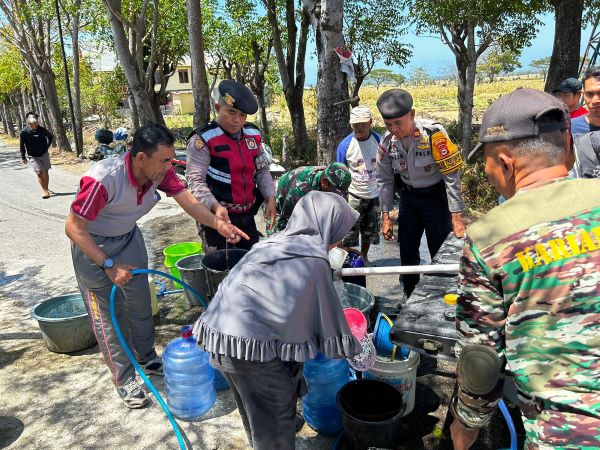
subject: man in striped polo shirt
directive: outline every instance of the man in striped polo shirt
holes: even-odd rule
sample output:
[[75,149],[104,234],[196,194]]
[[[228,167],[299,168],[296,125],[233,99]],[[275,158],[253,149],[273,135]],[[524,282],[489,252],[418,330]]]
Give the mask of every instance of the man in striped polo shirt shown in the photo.
[[174,137],[168,129],[160,125],[150,124],[139,129],[133,137],[132,150],[117,158],[109,158],[94,164],[81,180],[79,189],[68,216],[65,230],[72,242],[72,256],[76,277],[92,322],[92,327],[118,393],[128,408],[141,408],[150,402],[146,393],[136,381],[134,368],[119,342],[112,324],[109,309],[109,296],[114,283],[120,287],[116,301],[116,314],[126,340],[131,343],[140,364],[148,374],[162,375],[162,362],[154,347],[155,333],[151,310],[150,295],[147,275],[132,276],[131,269],[148,267],[148,258],[143,236],[136,222],[156,205],[160,199],[159,190],[174,198],[181,207],[198,222],[214,228],[229,242],[234,243],[248,236],[236,227],[218,218],[192,196],[178,179],[171,165],[174,154]]

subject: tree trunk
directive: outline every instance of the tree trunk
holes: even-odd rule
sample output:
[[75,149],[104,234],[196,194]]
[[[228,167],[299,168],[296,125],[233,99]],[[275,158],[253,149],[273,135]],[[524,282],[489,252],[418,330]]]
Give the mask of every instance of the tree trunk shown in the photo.
[[48,67],[48,71],[44,71],[39,75],[44,87],[44,90],[47,102],[49,115],[48,120],[56,140],[57,145],[61,151],[72,151],[70,144],[67,137],[63,122],[58,96],[56,89],[54,72]]
[[[45,127],[54,134],[54,131],[49,121],[49,113],[46,99],[43,86],[40,81],[39,77],[33,74],[32,90],[36,93],[37,107],[38,107],[37,111],[40,116],[40,124]],[[53,145],[57,144],[54,140]]]
[[258,107],[258,111],[260,122],[260,127],[264,137],[265,135],[267,142],[269,135],[269,128],[267,118],[265,102],[265,92],[264,79],[262,83],[257,83],[255,90],[255,94],[257,97]]
[[269,23],[272,27],[273,45],[279,72],[290,117],[294,139],[294,145],[290,147],[287,153],[288,160],[307,160],[309,148],[303,102],[305,75],[305,60],[310,20],[308,9],[304,6],[301,11],[300,34],[296,42],[298,28],[296,24],[296,12],[294,0],[286,0],[285,4],[286,8],[285,18],[286,22],[286,42],[284,47],[277,9],[277,3],[273,0],[265,0]]
[[73,96],[74,128],[75,148],[83,150],[83,121],[81,103],[81,87],[80,64],[79,33],[80,14],[79,9],[81,4],[80,0],[77,0],[75,4],[76,8],[75,14],[73,16],[73,21],[70,35],[71,34],[73,66]]
[[19,128],[22,128],[25,124],[26,120],[25,113],[22,102],[22,97],[17,94],[13,94],[12,99],[12,103],[14,108],[18,123]]
[[359,106],[360,101],[359,94],[360,89],[366,77],[366,75],[364,76],[360,76],[355,74],[356,81],[352,87],[351,99],[355,99],[350,102],[350,106],[354,107]]
[[[210,104],[210,111],[213,117],[217,116],[216,115],[215,104],[212,97],[212,94],[214,90],[218,79],[220,67],[220,61],[218,61],[215,73],[210,85],[209,90],[208,100]],[[210,115],[209,117],[209,122],[210,120]]]
[[315,36],[318,61],[317,88],[317,143],[318,161],[321,165],[335,161],[336,150],[339,143],[350,133],[349,119],[348,84],[345,74],[341,72],[339,58],[335,52],[336,48],[344,45],[342,32],[343,16],[343,6],[341,0],[321,0],[319,4],[312,0],[303,0],[303,4],[308,8]]
[[290,86],[285,93],[286,103],[289,111],[294,139],[294,146],[288,153],[288,160],[297,160],[308,161],[310,156],[309,153],[308,136],[304,111],[303,98],[304,88],[299,86],[293,87]]
[[3,127],[4,131],[3,134],[9,135],[9,129],[8,124],[6,119],[5,110],[5,105],[6,104],[2,103],[2,107],[0,110],[0,119],[2,122]]
[[4,117],[6,121],[7,130],[7,134],[9,134],[12,138],[16,138],[16,135],[14,123],[10,109],[7,104],[7,102],[3,103],[3,107]]
[[131,89],[128,89],[128,100],[130,111],[130,116],[132,124],[133,134],[140,128],[140,119],[135,99],[132,93]]
[[42,101],[38,83],[36,78],[31,68],[28,67],[31,84],[31,88],[32,98],[34,106],[34,110],[41,115],[42,113],[41,103]]
[[200,4],[200,0],[187,0],[188,16],[188,26],[190,46],[192,87],[195,108],[193,126],[197,128],[202,126],[210,121],[211,107],[211,101],[205,64],[204,41],[202,27],[202,17]]
[[554,6],[555,14],[555,32],[553,49],[544,89],[545,91],[550,93],[565,79],[571,77],[578,77],[581,37],[581,26],[584,4],[584,0],[554,0],[550,2]]
[[33,110],[33,106],[32,105],[26,88],[22,88],[21,90],[21,94],[23,101],[24,109],[28,112]]
[[[458,129],[462,152],[465,157],[470,152],[472,131],[473,100],[476,76],[477,52],[475,48],[475,33],[474,26],[470,25],[467,34],[467,40],[466,44],[461,51],[455,53],[455,57],[458,76],[457,80],[459,109],[458,124]],[[485,50],[480,47],[482,53]]]
[[[111,8],[115,8],[113,0],[104,0],[109,17],[110,22],[113,33],[113,39],[119,62],[123,70],[127,80],[129,88],[134,99],[139,119],[139,124],[142,125],[148,122],[157,122],[158,119],[153,108],[147,91],[145,87],[145,74],[140,71],[140,65],[130,50],[129,45],[129,39],[126,34],[123,23],[113,14]],[[108,6],[109,3],[114,6]]]
[[161,90],[161,92],[153,94],[151,98],[151,102],[154,114],[156,118],[156,124],[166,125],[162,112],[161,107],[164,103],[165,97],[165,92]]

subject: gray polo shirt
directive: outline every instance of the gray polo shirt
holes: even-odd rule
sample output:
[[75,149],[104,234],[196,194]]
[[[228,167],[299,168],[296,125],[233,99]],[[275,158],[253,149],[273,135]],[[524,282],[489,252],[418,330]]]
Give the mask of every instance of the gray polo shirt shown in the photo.
[[131,163],[131,154],[128,152],[120,157],[105,159],[94,164],[82,178],[76,198],[73,202],[71,208],[72,212],[87,221],[87,230],[93,235],[108,237],[116,237],[128,233],[136,226],[136,222],[153,208],[161,198],[157,190],[161,190],[168,196],[174,196],[186,189],[178,179],[172,167],[160,182],[148,182],[143,186],[139,186],[133,174]]

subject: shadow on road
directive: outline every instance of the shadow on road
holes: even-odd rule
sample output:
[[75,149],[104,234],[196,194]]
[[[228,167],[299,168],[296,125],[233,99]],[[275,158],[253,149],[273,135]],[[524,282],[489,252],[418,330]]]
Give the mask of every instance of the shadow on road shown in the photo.
[[0,448],[4,448],[9,446],[17,440],[22,433],[25,427],[22,421],[15,417],[9,416],[0,416]]

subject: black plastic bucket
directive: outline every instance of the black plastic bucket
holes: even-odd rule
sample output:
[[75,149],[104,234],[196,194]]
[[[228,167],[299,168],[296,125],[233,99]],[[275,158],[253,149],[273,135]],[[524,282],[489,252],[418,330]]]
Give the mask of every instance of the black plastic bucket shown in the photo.
[[365,450],[370,447],[391,448],[398,446],[400,437],[400,421],[405,408],[402,394],[392,386],[378,380],[366,379],[359,379],[348,383],[340,389],[337,395],[337,404],[342,414],[344,433],[344,441],[348,450]]
[[219,284],[227,275],[230,270],[244,257],[248,250],[239,249],[235,249],[226,249],[217,250],[204,256],[202,260],[202,264],[206,272],[206,276],[208,284],[208,295],[212,298],[216,294]]

